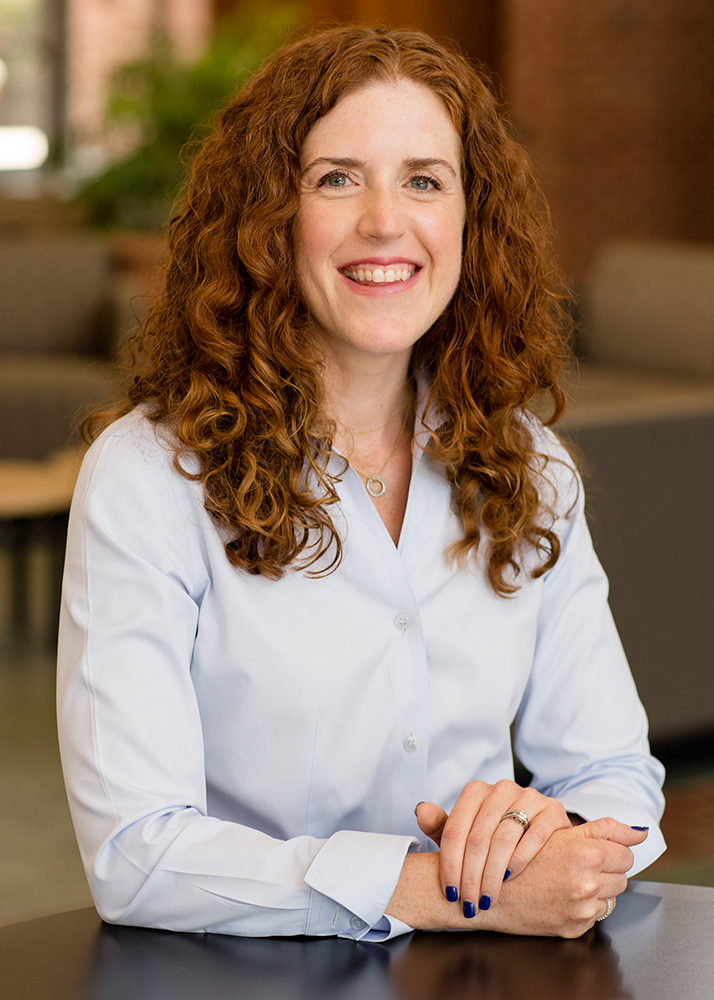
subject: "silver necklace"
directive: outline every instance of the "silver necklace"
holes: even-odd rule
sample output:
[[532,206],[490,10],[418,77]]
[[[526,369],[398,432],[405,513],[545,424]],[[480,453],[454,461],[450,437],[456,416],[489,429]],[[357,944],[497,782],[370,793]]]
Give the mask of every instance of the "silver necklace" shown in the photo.
[[350,463],[357,473],[362,477],[366,479],[366,489],[373,498],[380,498],[386,495],[388,491],[388,486],[383,474],[394,455],[401,440],[405,429],[409,412],[407,407],[399,434],[396,440],[395,444],[386,461],[378,473],[370,475],[356,468],[352,462]]

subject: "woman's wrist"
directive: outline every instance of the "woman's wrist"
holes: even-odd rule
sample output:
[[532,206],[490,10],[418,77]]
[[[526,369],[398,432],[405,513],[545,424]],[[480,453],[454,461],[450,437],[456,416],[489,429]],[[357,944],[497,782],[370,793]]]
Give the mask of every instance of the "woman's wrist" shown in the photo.
[[460,929],[464,930],[491,929],[488,913],[476,909],[474,918],[465,918],[462,901],[449,902],[442,892],[440,878],[440,852],[419,853],[410,853],[406,855],[399,880],[385,912],[389,916],[394,916],[418,930],[433,930]]

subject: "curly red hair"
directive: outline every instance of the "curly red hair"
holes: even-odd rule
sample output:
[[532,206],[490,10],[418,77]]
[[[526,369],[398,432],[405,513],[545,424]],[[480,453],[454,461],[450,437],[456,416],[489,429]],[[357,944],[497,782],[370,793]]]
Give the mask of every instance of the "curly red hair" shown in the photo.
[[[486,569],[494,590],[503,595],[513,592],[525,548],[538,552],[536,576],[553,566],[560,553],[553,512],[541,494],[531,425],[522,412],[540,393],[552,395],[552,424],[564,410],[564,396],[557,383],[566,343],[566,318],[538,193],[524,150],[511,138],[484,76],[454,48],[419,32],[346,25],[312,33],[279,49],[232,99],[194,161],[181,209],[169,227],[170,256],[164,292],[134,339],[134,377],[122,405],[85,423],[85,435],[91,440],[111,419],[149,401],[151,418],[171,425],[177,441],[175,464],[183,474],[202,482],[206,507],[224,533],[229,561],[247,572],[279,578],[292,563],[329,572],[341,558],[342,545],[328,510],[338,497],[325,463],[331,442],[320,411],[323,397],[321,366],[295,276],[292,233],[299,200],[301,146],[313,126],[347,94],[371,82],[405,78],[429,88],[443,100],[462,143],[466,217],[462,271],[457,291],[443,315],[414,347],[411,372],[424,374],[441,421],[432,431],[430,448],[451,484],[465,533],[450,554],[461,562],[477,550],[484,530],[488,540]],[[191,474],[181,464],[186,451],[198,457],[199,471]]]

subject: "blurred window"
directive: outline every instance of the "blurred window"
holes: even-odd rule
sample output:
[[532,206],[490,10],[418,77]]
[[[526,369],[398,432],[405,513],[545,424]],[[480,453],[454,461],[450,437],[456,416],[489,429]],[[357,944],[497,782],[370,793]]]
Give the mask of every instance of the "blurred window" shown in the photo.
[[51,162],[59,162],[62,156],[64,83],[63,76],[64,50],[64,0],[0,0],[0,171],[0,184],[7,193],[33,193],[39,182],[39,168],[45,161],[49,152]]

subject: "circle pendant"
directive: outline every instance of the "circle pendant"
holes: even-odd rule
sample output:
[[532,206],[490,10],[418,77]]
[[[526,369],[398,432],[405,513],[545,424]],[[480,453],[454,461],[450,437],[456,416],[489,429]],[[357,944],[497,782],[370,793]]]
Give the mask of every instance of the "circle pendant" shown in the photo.
[[368,477],[366,484],[366,487],[371,496],[375,498],[379,498],[385,495],[387,491],[387,484],[384,478],[378,475]]

